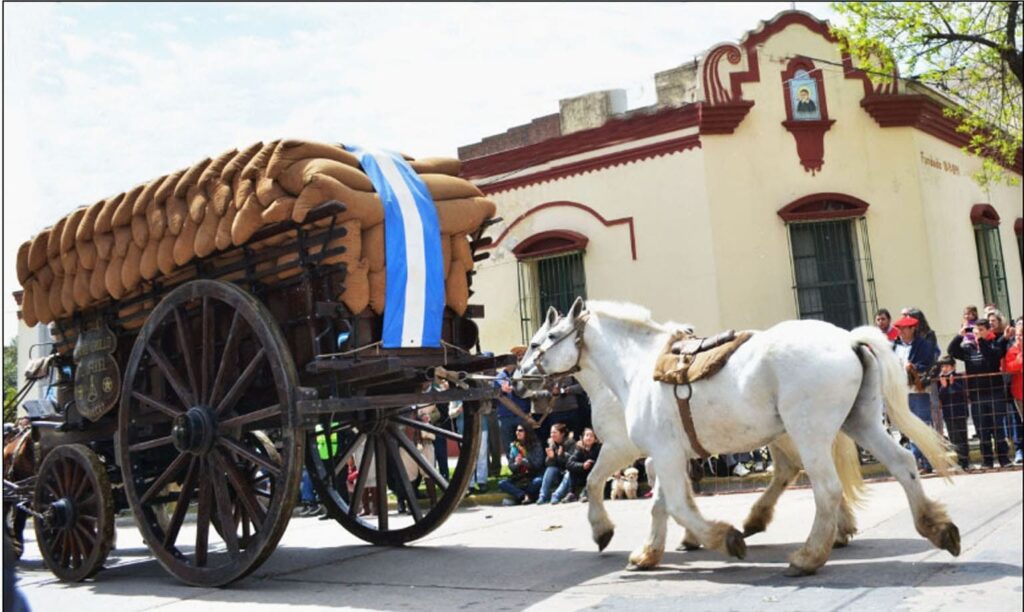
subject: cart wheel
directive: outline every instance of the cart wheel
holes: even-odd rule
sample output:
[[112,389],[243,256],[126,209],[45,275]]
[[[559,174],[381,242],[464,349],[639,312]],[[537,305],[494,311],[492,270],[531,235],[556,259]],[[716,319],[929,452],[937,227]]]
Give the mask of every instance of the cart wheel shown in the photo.
[[[442,524],[462,500],[476,464],[480,441],[479,401],[464,403],[464,435],[420,421],[415,408],[405,407],[337,414],[323,420],[316,429],[308,434],[306,464],[315,488],[329,515],[356,537],[377,545],[401,545],[425,536]],[[429,450],[425,454],[418,446],[432,443],[428,440],[417,443],[424,433],[455,443],[458,450],[457,464],[450,478],[439,472]],[[373,490],[390,492],[404,512],[390,511],[385,497],[383,504],[369,499],[372,508],[363,508],[363,492]],[[357,471],[353,479],[348,478],[351,471]]]
[[[294,397],[297,380],[295,366],[276,321],[257,299],[230,283],[198,279],[169,292],[153,310],[136,339],[126,370],[119,414],[118,447],[127,498],[145,541],[164,568],[180,580],[196,586],[223,586],[252,572],[273,552],[288,523],[298,493],[304,437],[298,427]],[[160,509],[171,510],[170,521],[160,521]],[[196,521],[185,521],[194,502]]]
[[79,444],[57,446],[46,457],[40,466],[34,494],[33,510],[41,515],[33,518],[37,541],[45,564],[55,576],[64,581],[77,582],[92,576],[101,569],[114,543],[114,509],[112,493],[105,466],[91,449]]

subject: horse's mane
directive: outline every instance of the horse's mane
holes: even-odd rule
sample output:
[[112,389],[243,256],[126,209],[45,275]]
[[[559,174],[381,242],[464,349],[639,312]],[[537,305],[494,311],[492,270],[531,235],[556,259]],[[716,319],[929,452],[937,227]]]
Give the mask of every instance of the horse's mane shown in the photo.
[[646,327],[656,332],[669,332],[672,328],[652,320],[650,310],[642,306],[630,303],[593,300],[587,300],[586,309],[594,314]]

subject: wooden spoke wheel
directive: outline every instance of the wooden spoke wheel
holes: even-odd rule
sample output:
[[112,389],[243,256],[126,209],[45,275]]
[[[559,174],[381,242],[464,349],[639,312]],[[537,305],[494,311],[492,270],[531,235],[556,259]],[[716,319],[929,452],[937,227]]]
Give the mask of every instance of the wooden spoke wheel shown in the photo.
[[146,543],[166,570],[182,581],[197,586],[222,586],[252,572],[273,552],[288,523],[298,493],[304,437],[297,425],[294,394],[298,381],[294,363],[276,321],[258,300],[232,283],[197,279],[170,292],[155,308],[139,332],[126,368],[119,415],[118,446],[126,495]]
[[47,455],[39,469],[32,508],[41,516],[33,518],[37,541],[45,564],[60,580],[76,583],[92,576],[101,569],[113,545],[114,537],[114,504],[106,467],[92,450],[81,444],[57,446]]
[[[425,536],[442,524],[462,500],[476,464],[480,441],[478,402],[464,402],[464,435],[419,419],[416,407],[404,407],[339,414],[324,419],[316,429],[308,434],[306,464],[315,488],[329,515],[351,533],[368,542],[378,545],[401,545]],[[441,472],[436,461],[431,436],[459,449],[455,470],[450,475]],[[389,508],[388,497],[394,498],[397,508]]]

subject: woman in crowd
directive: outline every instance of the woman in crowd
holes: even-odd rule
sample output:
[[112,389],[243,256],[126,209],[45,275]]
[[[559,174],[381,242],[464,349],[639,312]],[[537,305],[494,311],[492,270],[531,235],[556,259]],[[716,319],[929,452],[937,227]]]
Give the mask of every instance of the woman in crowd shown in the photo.
[[508,465],[512,475],[507,479],[501,480],[498,484],[498,488],[512,497],[503,501],[504,505],[511,505],[528,504],[533,502],[541,488],[542,480],[541,474],[544,468],[544,452],[540,443],[533,431],[521,424],[516,427],[514,432],[515,438],[510,444],[508,451]]
[[552,490],[559,482],[559,491],[555,492],[559,500],[567,492],[569,483],[565,483],[565,490],[562,490],[561,482],[567,472],[567,462],[573,451],[573,442],[568,432],[568,426],[564,423],[556,423],[552,426],[545,454],[545,466],[538,504],[544,504],[551,501]]
[[[564,499],[567,503],[573,501],[576,496],[575,491],[580,491],[579,495],[580,501],[587,501],[586,482],[592,468],[598,457],[602,445],[593,430],[588,427],[583,430],[581,439],[576,445],[567,462],[568,477],[570,481],[570,489]],[[562,500],[557,491],[552,499],[552,503],[557,503]]]

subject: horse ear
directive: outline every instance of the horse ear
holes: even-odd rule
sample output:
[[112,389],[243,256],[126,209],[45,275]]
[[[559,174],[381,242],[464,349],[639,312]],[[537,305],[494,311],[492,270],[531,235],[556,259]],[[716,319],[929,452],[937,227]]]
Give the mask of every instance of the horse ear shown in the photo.
[[584,308],[584,303],[582,297],[577,297],[570,309],[569,314],[570,318],[574,319],[578,317],[582,312]]
[[558,312],[554,306],[550,306],[546,314],[546,322],[549,327],[554,325],[556,323],[558,316]]

